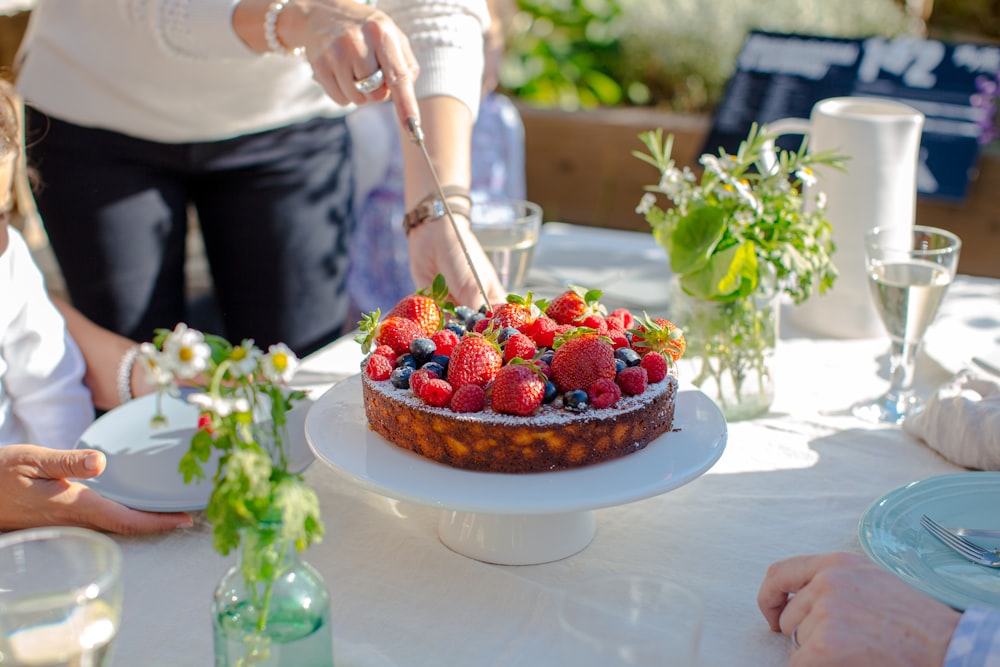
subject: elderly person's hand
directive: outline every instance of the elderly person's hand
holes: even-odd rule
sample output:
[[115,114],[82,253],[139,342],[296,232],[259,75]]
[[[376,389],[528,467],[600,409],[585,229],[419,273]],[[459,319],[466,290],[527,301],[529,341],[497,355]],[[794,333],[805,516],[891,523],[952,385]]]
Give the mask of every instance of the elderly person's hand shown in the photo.
[[152,513],[133,510],[105,498],[93,490],[73,479],[97,478],[104,470],[107,462],[104,454],[91,450],[57,450],[31,445],[10,445],[0,448],[0,530],[13,530],[44,525],[70,525],[123,534],[153,533],[192,526],[192,518],[186,513]]
[[791,557],[771,565],[759,590],[758,605],[772,629],[793,637],[793,647],[789,667],[823,666],[880,667],[940,667],[960,616],[955,610],[922,594],[862,556],[848,552]]

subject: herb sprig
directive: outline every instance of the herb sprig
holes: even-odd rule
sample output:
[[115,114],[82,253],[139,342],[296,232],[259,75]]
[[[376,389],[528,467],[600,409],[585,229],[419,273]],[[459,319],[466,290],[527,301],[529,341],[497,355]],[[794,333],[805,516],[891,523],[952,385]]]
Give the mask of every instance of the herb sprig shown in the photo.
[[[764,151],[774,137],[754,124],[734,155],[720,149],[718,156],[703,154],[699,161],[704,169],[699,183],[690,167],[679,168],[672,157],[673,135],[664,136],[661,128],[639,135],[648,152],[633,151],[634,156],[658,169],[661,178],[657,184],[647,186],[636,210],[650,225],[658,242],[668,251],[672,272],[679,276],[683,291],[697,298],[727,303],[773,289],[788,294],[796,304],[805,300],[816,290],[822,293],[833,286],[837,273],[831,258],[834,250],[831,227],[825,216],[825,194],[813,192],[817,165],[843,170],[846,158],[831,151],[808,153],[805,141],[798,151],[776,150],[774,165],[764,164]],[[660,207],[658,197],[664,196],[672,206]]]

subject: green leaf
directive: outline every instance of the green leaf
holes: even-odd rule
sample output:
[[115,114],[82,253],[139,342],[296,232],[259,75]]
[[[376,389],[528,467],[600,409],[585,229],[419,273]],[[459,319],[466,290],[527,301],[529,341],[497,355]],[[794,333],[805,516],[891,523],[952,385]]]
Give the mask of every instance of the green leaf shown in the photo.
[[728,301],[750,295],[757,288],[757,262],[753,244],[748,242],[737,246],[732,246],[713,255],[710,260],[702,269],[682,276],[681,285],[684,290],[693,296],[707,300]]
[[669,250],[671,267],[675,273],[683,275],[703,268],[708,261],[722,237],[726,228],[725,214],[720,208],[713,206],[701,206],[680,219],[673,231]]

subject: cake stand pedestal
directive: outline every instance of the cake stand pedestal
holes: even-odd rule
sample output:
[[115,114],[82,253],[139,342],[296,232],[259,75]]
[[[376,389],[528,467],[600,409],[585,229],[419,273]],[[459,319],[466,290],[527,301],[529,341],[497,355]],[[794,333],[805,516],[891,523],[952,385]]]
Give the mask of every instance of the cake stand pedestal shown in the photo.
[[441,542],[456,553],[485,562],[507,565],[538,564],[563,559],[581,551],[593,540],[596,530],[595,510],[653,497],[682,486],[708,471],[723,453],[727,438],[727,425],[717,406],[703,393],[695,390],[679,391],[672,431],[664,434],[639,451],[619,459],[575,469],[543,473],[503,474],[462,470],[439,464],[394,445],[367,427],[360,376],[354,376],[333,387],[313,404],[306,417],[305,430],[309,445],[319,460],[351,476],[362,486],[381,495],[442,510],[438,527]]

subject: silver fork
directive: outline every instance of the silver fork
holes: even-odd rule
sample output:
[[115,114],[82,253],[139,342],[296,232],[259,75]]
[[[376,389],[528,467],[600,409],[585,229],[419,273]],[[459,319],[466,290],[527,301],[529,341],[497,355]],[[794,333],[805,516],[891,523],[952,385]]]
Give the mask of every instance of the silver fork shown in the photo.
[[987,567],[1000,568],[1000,555],[973,542],[962,536],[955,534],[925,515],[921,516],[920,524],[946,545],[964,557],[973,562]]

